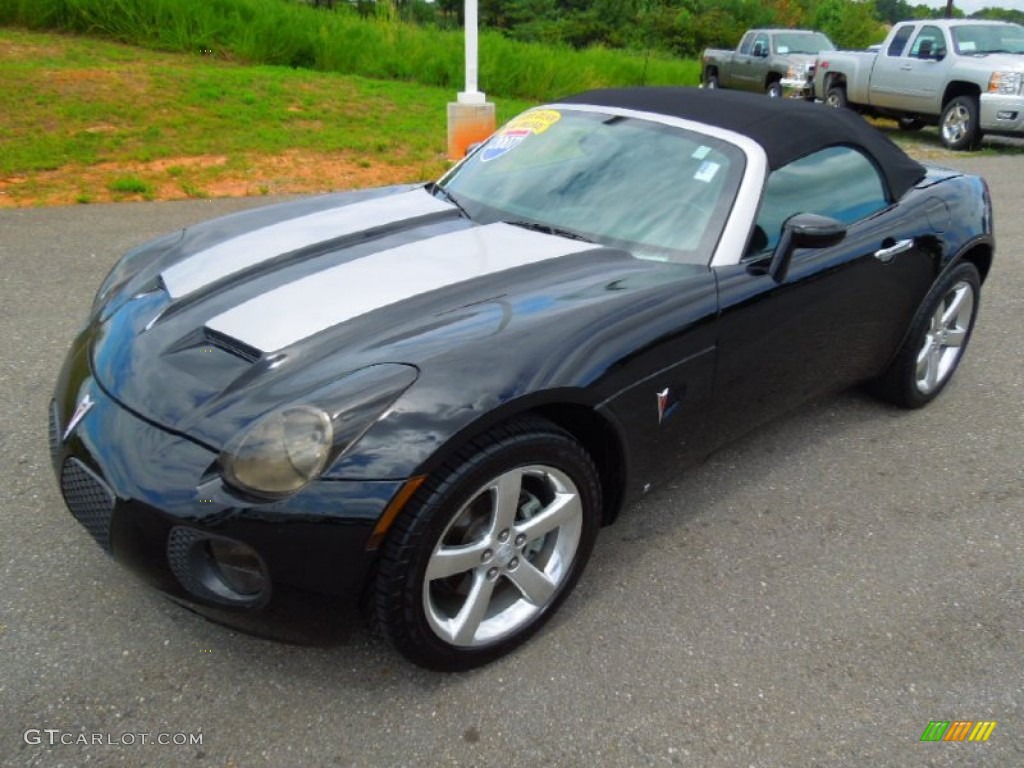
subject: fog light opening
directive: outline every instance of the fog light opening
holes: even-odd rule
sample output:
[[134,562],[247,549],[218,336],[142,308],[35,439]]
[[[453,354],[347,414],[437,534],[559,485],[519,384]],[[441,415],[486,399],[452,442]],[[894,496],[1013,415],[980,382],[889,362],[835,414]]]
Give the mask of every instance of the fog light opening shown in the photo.
[[208,540],[207,551],[216,572],[227,589],[244,598],[256,598],[263,592],[265,585],[265,578],[261,561],[256,552],[246,545],[229,539],[216,538]]
[[170,569],[184,589],[193,596],[207,602],[239,608],[256,609],[263,607],[269,601],[272,584],[267,567],[257,551],[245,543],[184,526],[177,526],[171,530],[167,543],[167,556]]
[[1004,120],[1016,120],[1018,113],[1015,111],[997,111],[997,119]]

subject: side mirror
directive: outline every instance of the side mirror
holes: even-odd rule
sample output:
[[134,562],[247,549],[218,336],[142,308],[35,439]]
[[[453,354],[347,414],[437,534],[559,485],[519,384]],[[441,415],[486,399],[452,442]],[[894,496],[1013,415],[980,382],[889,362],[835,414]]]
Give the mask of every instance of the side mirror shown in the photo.
[[831,218],[811,213],[801,213],[790,217],[784,224],[781,236],[772,255],[768,273],[777,282],[784,282],[794,251],[798,248],[824,248],[836,245],[846,237],[847,228],[843,223]]

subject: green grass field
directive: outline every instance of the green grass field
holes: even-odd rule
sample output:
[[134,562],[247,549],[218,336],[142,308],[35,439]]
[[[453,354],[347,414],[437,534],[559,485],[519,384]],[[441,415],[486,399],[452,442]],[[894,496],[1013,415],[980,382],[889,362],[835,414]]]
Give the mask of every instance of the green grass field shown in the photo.
[[[0,97],[0,206],[327,190],[417,180],[435,176],[446,167],[446,103],[454,98],[453,92],[414,84],[270,66],[245,66],[201,56],[160,53],[84,37],[36,33],[0,28],[0,67],[5,75]],[[499,120],[504,120],[532,104],[521,100],[497,99]]]
[[[362,18],[342,1],[336,11],[318,10],[299,0],[0,0],[0,24],[84,34],[160,50],[208,54],[252,64],[267,64],[413,82],[458,91],[463,83],[463,33],[389,19],[385,3],[379,4],[379,18]],[[697,84],[700,63],[676,59],[664,54],[599,49],[575,50],[568,47],[522,43],[485,29],[480,36],[480,80],[482,89],[492,96],[544,101],[591,88],[614,85]]]

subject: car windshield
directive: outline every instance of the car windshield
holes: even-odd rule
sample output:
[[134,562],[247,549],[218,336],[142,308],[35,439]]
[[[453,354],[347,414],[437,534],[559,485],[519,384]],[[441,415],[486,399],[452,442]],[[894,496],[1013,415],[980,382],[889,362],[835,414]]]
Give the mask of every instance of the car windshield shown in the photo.
[[441,180],[440,186],[472,219],[485,223],[504,221],[628,250],[637,258],[707,264],[722,231],[743,174],[745,159],[743,152],[733,144],[705,134],[647,120],[585,111],[542,108],[529,111],[511,121]]
[[816,54],[822,51],[831,51],[836,49],[831,41],[824,35],[820,33],[802,33],[789,32],[785,33],[776,33],[775,38],[775,52],[780,55],[789,54]]
[[974,24],[953,27],[953,41],[956,52],[962,55],[980,55],[994,53],[1003,53],[1020,54],[1024,53],[1024,27],[1018,24],[993,24],[989,25]]

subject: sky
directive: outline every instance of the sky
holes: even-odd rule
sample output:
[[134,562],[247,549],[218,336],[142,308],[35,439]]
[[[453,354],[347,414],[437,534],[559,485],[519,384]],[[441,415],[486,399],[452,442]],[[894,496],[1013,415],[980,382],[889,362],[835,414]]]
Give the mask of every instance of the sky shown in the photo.
[[[986,7],[996,7],[1006,9],[1024,11],[1024,0],[955,0],[955,6],[967,14],[969,14]],[[944,8],[946,4],[946,0],[907,0],[911,5],[922,4],[937,8]]]

